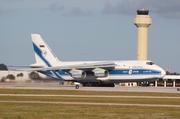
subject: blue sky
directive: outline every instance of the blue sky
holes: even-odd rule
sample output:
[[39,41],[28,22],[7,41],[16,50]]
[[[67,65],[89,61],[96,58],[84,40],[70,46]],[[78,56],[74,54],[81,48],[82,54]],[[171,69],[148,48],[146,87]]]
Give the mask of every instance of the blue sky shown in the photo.
[[165,69],[170,68],[171,72],[176,72],[180,73],[180,62],[179,64],[180,56],[180,0],[92,0],[18,0],[0,0],[0,63],[4,63],[7,65],[28,65],[34,63],[35,61],[30,34],[35,33],[40,34],[60,60],[65,61],[94,60],[136,60],[137,33],[137,29],[133,22],[137,9],[148,9],[152,20],[152,24],[149,28],[148,35],[148,59],[151,60],[160,66]]

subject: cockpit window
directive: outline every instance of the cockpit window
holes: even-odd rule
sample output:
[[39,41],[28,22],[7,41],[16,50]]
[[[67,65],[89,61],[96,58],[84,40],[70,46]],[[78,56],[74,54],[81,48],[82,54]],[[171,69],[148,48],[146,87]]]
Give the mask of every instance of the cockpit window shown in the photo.
[[146,62],[147,65],[153,65],[155,63],[151,62]]

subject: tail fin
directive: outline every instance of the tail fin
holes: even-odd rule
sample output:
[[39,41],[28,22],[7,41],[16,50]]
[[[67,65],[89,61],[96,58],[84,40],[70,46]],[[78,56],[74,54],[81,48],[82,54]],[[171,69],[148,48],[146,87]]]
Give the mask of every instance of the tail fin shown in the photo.
[[60,61],[58,59],[55,55],[50,48],[42,38],[39,34],[31,34],[32,39],[33,43],[34,53],[35,51],[35,56],[36,64],[48,66],[48,67],[55,66],[53,65]]

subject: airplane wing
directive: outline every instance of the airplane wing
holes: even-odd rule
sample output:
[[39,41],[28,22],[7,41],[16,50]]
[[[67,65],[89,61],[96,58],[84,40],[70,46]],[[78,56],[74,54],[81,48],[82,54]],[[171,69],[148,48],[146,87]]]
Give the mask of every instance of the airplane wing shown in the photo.
[[45,66],[41,65],[32,65],[24,66],[26,65],[22,66],[20,66],[14,65],[16,66],[12,65],[9,65],[11,66],[7,66],[8,70],[20,70],[18,69],[22,68],[27,71],[29,68],[29,70],[33,68],[43,68]]
[[21,69],[18,70],[34,71],[45,71],[58,70],[62,70],[67,72],[73,69],[82,70],[87,70],[91,71],[96,68],[100,68],[109,70],[110,69],[114,69],[115,67],[115,63],[113,62],[100,62],[96,63],[89,63],[81,64],[73,65],[57,66],[51,67],[37,68]]

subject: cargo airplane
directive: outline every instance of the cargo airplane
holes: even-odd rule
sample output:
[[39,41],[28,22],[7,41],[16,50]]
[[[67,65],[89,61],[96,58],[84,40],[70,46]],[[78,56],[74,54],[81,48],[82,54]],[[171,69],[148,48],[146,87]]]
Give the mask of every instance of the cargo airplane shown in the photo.
[[78,82],[82,84],[84,86],[114,86],[114,83],[127,82],[134,82],[151,81],[159,79],[164,77],[165,76],[165,72],[163,69],[152,62],[148,60],[138,61],[140,60],[110,61],[83,61],[63,62],[58,60],[58,59],[47,44],[39,34],[31,34],[33,45],[35,56],[36,63],[29,66],[32,67],[28,69],[24,69],[22,70],[36,71],[51,77],[66,81]]

